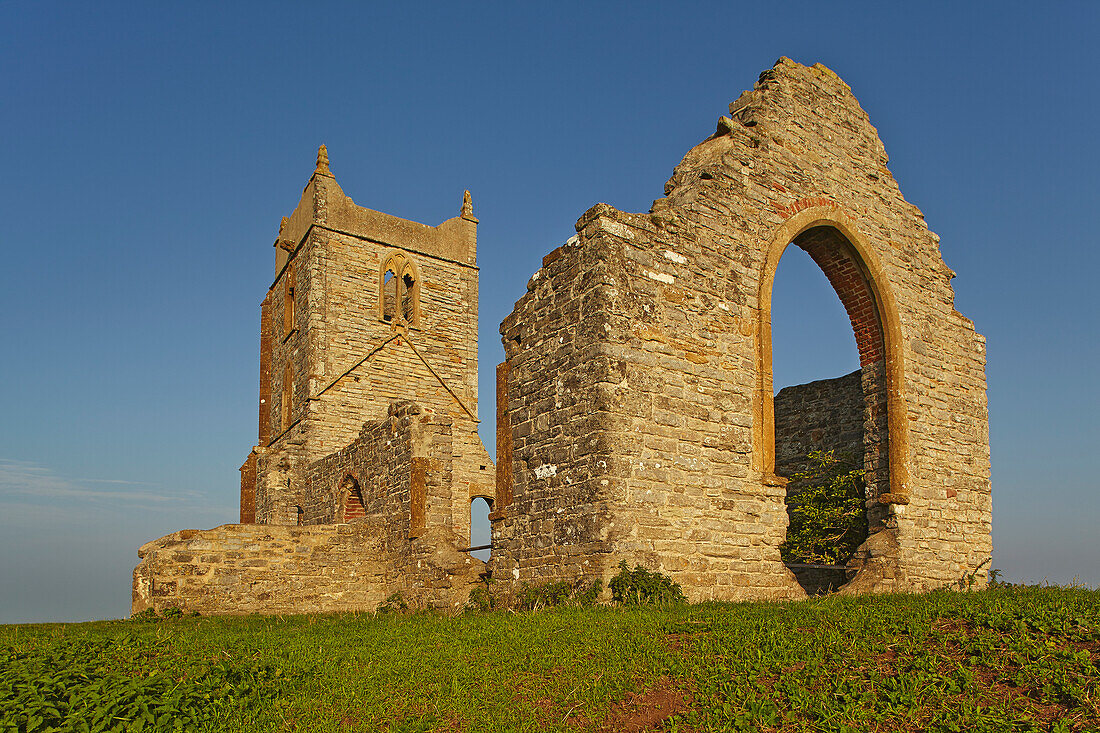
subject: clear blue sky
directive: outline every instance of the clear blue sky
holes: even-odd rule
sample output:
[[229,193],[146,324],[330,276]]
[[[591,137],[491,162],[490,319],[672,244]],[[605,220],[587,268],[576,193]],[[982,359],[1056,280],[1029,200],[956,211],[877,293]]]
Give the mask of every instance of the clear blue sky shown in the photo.
[[[273,275],[272,241],[311,173],[318,143],[328,144],[333,172],[348,195],[361,205],[433,225],[456,214],[467,187],[480,220],[482,413],[485,442],[493,449],[493,369],[501,354],[497,329],[545,253],[571,236],[578,215],[601,200],[627,211],[646,211],[686,150],[710,134],[727,105],[780,56],[829,66],[848,82],[880,131],[904,195],[924,212],[956,277],[956,305],[987,337],[994,499],[994,565],[1015,580],[1100,583],[1100,503],[1097,475],[1097,238],[1100,3],[623,3],[87,3],[0,1],[0,320],[0,355],[0,622],[118,617],[127,614],[136,547],[177,528],[207,528],[237,519],[238,467],[256,438],[259,304]],[[856,366],[854,341],[836,297],[812,264],[785,256],[776,287],[776,386],[843,374]]]

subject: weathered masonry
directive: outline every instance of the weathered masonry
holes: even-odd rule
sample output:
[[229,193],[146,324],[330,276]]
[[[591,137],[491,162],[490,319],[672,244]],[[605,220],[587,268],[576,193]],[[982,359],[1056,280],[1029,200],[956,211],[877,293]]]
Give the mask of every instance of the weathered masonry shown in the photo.
[[884,146],[848,86],[821,64],[808,68],[783,58],[733,103],[713,134],[687,153],[649,213],[633,214],[598,204],[577,221],[577,236],[549,254],[501,328],[507,359],[498,371],[498,495],[493,532],[492,577],[532,583],[555,578],[608,578],[620,560],[662,570],[681,583],[690,598],[802,597],[803,591],[779,558],[786,527],[785,478],[778,474],[771,362],[770,293],[779,258],[790,244],[805,249],[827,276],[850,317],[860,357],[862,439],[870,535],[851,564],[850,591],[917,590],[952,584],[978,569],[991,553],[991,505],[983,339],[953,307],[952,276],[919,210],[904,199],[888,169]]
[[[493,501],[495,469],[478,435],[477,346],[478,278],[475,219],[467,192],[459,215],[434,228],[362,208],[345,195],[330,172],[325,146],[295,212],[283,219],[276,245],[276,276],[261,307],[259,439],[241,469],[240,526],[172,534],[141,547],[142,562],[135,571],[133,610],[174,605],[210,613],[312,611],[371,609],[395,591],[415,603],[445,607],[463,604],[485,565],[462,551],[470,545],[470,501],[477,496]],[[274,528],[266,532],[246,528],[253,523]]]
[[[327,152],[322,146],[316,168],[294,213],[283,221],[275,246],[277,276],[263,301],[261,315],[259,441],[242,468],[241,521],[283,525],[333,523],[342,519],[347,498],[322,483],[340,482],[345,476],[322,476],[308,467],[358,439],[365,421],[383,418],[394,401],[414,400],[433,417],[452,427],[453,485],[445,522],[468,541],[470,497],[493,497],[492,465],[477,433],[477,347],[478,269],[476,263],[476,220],[467,194],[460,215],[433,228],[356,206],[342,191],[328,168]],[[411,470],[423,472],[424,456],[414,453]]]
[[[885,148],[850,89],[831,70],[780,59],[719,121],[716,132],[687,153],[649,213],[625,213],[600,203],[577,221],[577,236],[548,254],[500,329],[507,359],[497,369],[497,460],[494,467],[477,436],[477,223],[467,196],[459,216],[433,228],[358,207],[339,190],[323,148],[301,202],[279,231],[275,280],[262,305],[259,443],[241,469],[241,525],[180,532],[145,545],[135,574],[134,609],[175,605],[212,613],[369,609],[394,591],[419,604],[455,607],[486,570],[497,588],[556,580],[608,580],[622,561],[659,570],[679,581],[690,599],[799,598],[806,594],[779,556],[787,525],[786,484],[809,448],[841,448],[863,456],[869,536],[848,566],[847,592],[929,589],[983,576],[992,545],[984,340],[953,306],[952,276],[919,209],[905,201],[888,169]],[[771,291],[779,258],[791,244],[806,251],[831,282],[851,321],[861,367],[852,375],[773,392],[771,360]],[[470,500],[476,496],[492,502],[492,556],[487,567],[468,556]]]

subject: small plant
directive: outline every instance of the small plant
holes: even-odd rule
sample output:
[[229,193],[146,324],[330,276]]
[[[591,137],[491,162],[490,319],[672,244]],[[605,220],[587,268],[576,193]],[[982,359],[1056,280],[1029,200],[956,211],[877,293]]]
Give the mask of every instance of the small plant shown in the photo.
[[525,585],[520,589],[516,601],[516,606],[523,610],[534,610],[562,605],[568,601],[572,592],[572,585],[567,580],[536,585]]
[[494,609],[496,605],[496,601],[492,594],[489,593],[488,589],[479,586],[471,590],[465,609],[470,612],[487,612]]
[[589,586],[582,577],[575,582],[559,581],[535,585],[524,584],[512,599],[511,605],[518,610],[535,610],[569,605],[576,606],[590,606],[595,605],[603,588],[602,580],[597,579]]
[[141,623],[149,623],[181,619],[187,617],[197,617],[200,615],[197,611],[187,612],[182,608],[175,606],[164,607],[158,614],[156,609],[152,607],[147,608],[142,611],[131,615],[130,621]]
[[[960,587],[968,591],[972,590],[977,582],[977,577],[982,567],[983,567],[991,562],[991,558],[988,558],[982,562],[970,573],[965,573],[959,583]],[[995,577],[994,573],[999,574],[1000,571],[990,571],[989,577],[991,585]]]
[[396,613],[407,612],[409,608],[408,604],[404,600],[400,592],[395,592],[386,598],[376,609],[376,613],[381,614]]
[[583,580],[574,591],[573,601],[580,606],[588,607],[595,606],[603,589],[603,584],[601,579],[597,579],[586,589],[582,590],[580,589],[583,585]]
[[843,565],[847,563],[861,543],[867,538],[868,528],[865,506],[865,472],[850,455],[835,455],[833,451],[811,451],[808,455],[810,467],[792,477],[786,502],[790,519],[786,540],[781,546],[781,557],[786,562],[798,562]]
[[618,574],[609,581],[609,587],[614,601],[626,605],[684,603],[686,599],[679,584],[660,572],[649,571],[638,564],[631,571],[625,561],[620,561]]
[[154,607],[149,607],[139,612],[132,614],[129,619],[131,622],[142,623],[154,622],[160,619]]

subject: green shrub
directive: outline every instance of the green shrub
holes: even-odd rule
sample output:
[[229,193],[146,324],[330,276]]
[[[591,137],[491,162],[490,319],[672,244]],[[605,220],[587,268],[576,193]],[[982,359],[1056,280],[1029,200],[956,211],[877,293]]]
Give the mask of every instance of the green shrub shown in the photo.
[[579,585],[574,591],[573,601],[580,606],[590,607],[596,604],[603,589],[603,584],[600,579],[596,579],[587,589],[581,590],[583,583]]
[[638,564],[631,571],[625,561],[621,561],[619,565],[620,571],[609,583],[613,600],[626,605],[682,603],[686,601],[680,585],[667,576],[655,571],[649,571]]
[[404,601],[401,592],[395,592],[389,596],[381,603],[376,607],[376,613],[382,614],[393,613],[407,612],[409,608],[408,604]]
[[572,592],[572,584],[567,581],[560,581],[534,585],[524,585],[518,593],[516,600],[517,607],[524,610],[531,610],[562,605],[569,600]]
[[[604,583],[597,578],[590,585],[583,578],[572,583],[567,580],[562,580],[538,584],[538,586],[530,586],[526,583],[509,599],[504,599],[504,604],[519,611],[535,611],[539,609],[551,609],[561,605],[577,605],[588,606],[595,605],[604,589]],[[481,593],[482,589],[476,589],[470,592],[470,602],[466,604],[466,609],[484,611],[496,608],[497,602],[488,592]]]
[[850,455],[835,456],[833,451],[811,451],[808,456],[811,465],[806,471],[796,474],[791,480],[791,487],[797,490],[788,493],[786,500],[790,521],[785,542],[780,546],[783,561],[839,565],[846,564],[860,544],[867,538],[868,529],[865,505],[865,472]]
[[492,594],[485,588],[479,586],[471,590],[465,609],[470,612],[486,612],[494,609],[496,605],[496,600]]
[[159,614],[154,607],[147,608],[140,612],[131,615],[129,621],[140,623],[149,623],[174,620],[189,617],[197,617],[201,615],[196,611],[188,612],[181,608],[174,606],[165,607]]

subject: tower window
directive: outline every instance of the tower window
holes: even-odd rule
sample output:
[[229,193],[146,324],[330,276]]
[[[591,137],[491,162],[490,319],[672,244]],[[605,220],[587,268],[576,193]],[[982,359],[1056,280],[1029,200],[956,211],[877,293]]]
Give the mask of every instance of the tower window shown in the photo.
[[290,334],[297,328],[296,319],[295,294],[296,288],[296,279],[292,270],[288,267],[284,280],[284,337]]
[[420,328],[420,279],[415,263],[403,254],[394,254],[385,260],[380,272],[379,285],[379,319],[385,322],[403,324],[413,328]]
[[418,284],[410,273],[405,273],[402,279],[402,315],[406,322],[413,323],[415,314],[414,311],[414,306],[417,299],[417,291]]
[[397,291],[397,280],[392,270],[387,270],[384,274],[382,289],[382,319],[388,322],[392,322],[396,315]]
[[288,364],[284,372],[282,388],[281,413],[281,432],[288,430],[292,423],[292,408],[293,386],[294,377],[292,367]]

